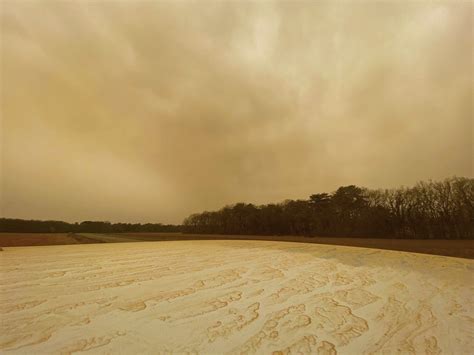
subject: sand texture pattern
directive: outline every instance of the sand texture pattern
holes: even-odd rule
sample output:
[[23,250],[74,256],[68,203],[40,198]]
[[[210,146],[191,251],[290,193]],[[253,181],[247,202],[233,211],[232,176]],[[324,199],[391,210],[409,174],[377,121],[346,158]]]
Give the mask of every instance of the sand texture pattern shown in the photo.
[[466,354],[474,349],[473,260],[362,248],[311,244],[256,241],[176,241],[7,248],[0,252],[1,267],[0,352],[34,354],[48,353],[67,354],[83,352],[113,354],[163,353],[296,354]]

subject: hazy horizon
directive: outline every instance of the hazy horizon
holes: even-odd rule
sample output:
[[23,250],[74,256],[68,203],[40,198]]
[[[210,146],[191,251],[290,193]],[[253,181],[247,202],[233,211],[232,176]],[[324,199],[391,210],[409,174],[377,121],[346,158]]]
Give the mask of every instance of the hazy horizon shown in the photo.
[[216,209],[239,201],[260,204],[307,197],[314,192],[331,192],[341,185],[354,184],[370,188],[390,188],[430,179],[438,180],[453,176],[473,177],[473,4],[469,2],[273,2],[175,2],[1,2],[1,71],[2,113],[0,215],[13,218],[74,221],[105,220],[113,222],[143,222],[180,223],[189,213]]

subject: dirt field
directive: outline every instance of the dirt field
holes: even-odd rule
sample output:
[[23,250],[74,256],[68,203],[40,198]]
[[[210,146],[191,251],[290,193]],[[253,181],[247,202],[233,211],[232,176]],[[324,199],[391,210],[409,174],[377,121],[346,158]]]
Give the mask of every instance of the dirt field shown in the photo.
[[55,245],[61,245],[76,244],[80,243],[79,241],[67,233],[4,233],[0,233],[0,247],[25,246]]
[[56,234],[18,233],[0,233],[0,247],[7,246],[59,245],[78,244],[129,242],[158,241],[199,240],[250,240],[283,241],[338,245],[415,252],[420,253],[459,257],[474,259],[474,240],[414,240],[392,239],[352,238],[319,237],[275,236],[224,235],[185,234],[179,233],[131,233],[109,234],[87,233]]
[[382,353],[451,354],[467,354],[473,349],[472,322],[474,315],[472,273],[474,269],[474,260],[380,250],[311,244],[252,241],[202,241],[97,244],[37,247],[5,248],[1,253],[0,352],[22,354],[70,353],[84,351],[95,353],[157,353],[161,352],[246,353],[378,354]]
[[419,239],[415,240],[395,239],[357,238],[321,237],[275,236],[226,235],[183,234],[179,233],[121,233],[116,236],[125,236],[130,239],[143,241],[186,240],[212,240],[216,239],[225,240],[253,240],[298,242],[362,247],[402,251],[467,258],[474,259],[474,240],[433,240]]

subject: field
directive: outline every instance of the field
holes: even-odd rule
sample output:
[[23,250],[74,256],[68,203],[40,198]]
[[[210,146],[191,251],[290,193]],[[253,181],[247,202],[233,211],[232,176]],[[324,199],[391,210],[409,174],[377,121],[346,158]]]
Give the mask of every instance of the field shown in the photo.
[[277,236],[226,235],[166,233],[122,233],[117,236],[129,238],[131,240],[141,241],[190,240],[252,240],[275,241],[282,241],[325,244],[347,246],[403,251],[468,258],[474,259],[474,240],[448,240],[392,239],[360,238],[322,237]]
[[467,258],[474,259],[474,240],[428,240],[396,239],[350,238],[322,237],[272,236],[226,235],[185,234],[179,233],[131,233],[109,234],[87,233],[51,234],[37,233],[0,233],[0,247],[11,246],[56,245],[102,243],[158,241],[199,240],[253,240],[276,241],[284,241],[351,246],[413,252]]
[[468,354],[474,347],[472,320],[474,316],[472,275],[474,260],[402,252],[304,243],[253,241],[200,241],[125,243],[6,248],[0,253],[1,262],[0,351],[7,353],[72,353],[85,350],[94,353],[185,353],[269,353],[358,354],[367,353]]
[[81,242],[70,234],[66,233],[0,233],[0,247],[25,246],[55,245],[60,245],[77,244]]

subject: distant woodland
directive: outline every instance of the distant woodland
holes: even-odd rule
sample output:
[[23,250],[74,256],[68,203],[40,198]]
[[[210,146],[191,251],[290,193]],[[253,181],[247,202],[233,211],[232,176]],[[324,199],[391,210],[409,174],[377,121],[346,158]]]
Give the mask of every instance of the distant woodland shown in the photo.
[[197,213],[186,218],[183,224],[183,231],[188,233],[227,234],[284,235],[395,238],[432,239],[474,239],[474,179],[455,177],[438,182],[419,182],[413,187],[404,187],[395,189],[373,190],[350,185],[341,187],[331,193],[319,193],[311,195],[308,200],[288,200],[282,203],[257,206],[252,204],[240,203],[212,212]]
[[95,233],[111,233],[134,232],[176,232],[180,231],[180,226],[170,225],[166,225],[158,223],[137,224],[123,223],[114,223],[99,221],[84,221],[80,223],[70,223],[59,221],[51,221],[29,220],[4,218],[0,218],[0,232],[23,233],[66,233],[70,232]]
[[373,190],[352,185],[340,187],[332,193],[319,193],[311,195],[308,200],[287,200],[281,203],[259,205],[240,203],[228,206],[216,211],[193,214],[184,220],[183,225],[113,223],[98,221],[86,221],[79,223],[70,223],[58,221],[43,221],[0,218],[0,232],[8,232],[29,233],[33,232],[52,233],[80,232],[99,233],[144,232],[177,232],[207,234],[260,235],[285,235],[359,237],[425,239],[474,239],[474,179],[454,177],[438,182],[419,182],[415,186],[393,189]]

